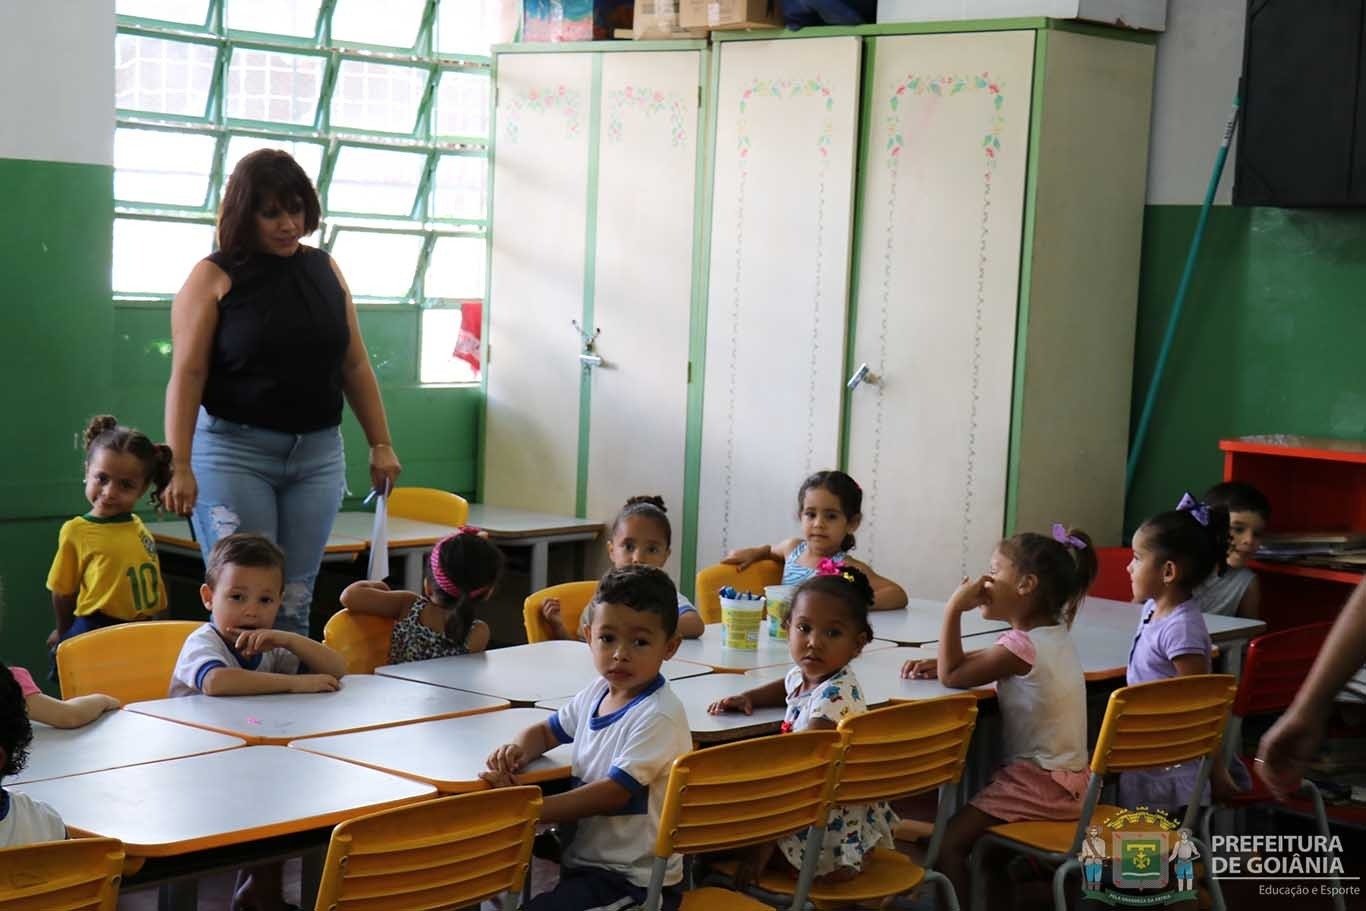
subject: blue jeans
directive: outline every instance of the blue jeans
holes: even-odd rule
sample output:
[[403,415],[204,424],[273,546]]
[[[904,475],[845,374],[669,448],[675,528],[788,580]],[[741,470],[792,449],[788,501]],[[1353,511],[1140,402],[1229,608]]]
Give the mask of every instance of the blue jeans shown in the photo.
[[206,563],[216,540],[237,531],[261,533],[275,541],[286,554],[285,589],[274,627],[308,636],[313,589],[327,541],[345,492],[345,463],[339,426],[304,434],[291,434],[233,422],[210,416],[201,408],[194,433],[191,463],[198,485],[198,495],[191,519]]

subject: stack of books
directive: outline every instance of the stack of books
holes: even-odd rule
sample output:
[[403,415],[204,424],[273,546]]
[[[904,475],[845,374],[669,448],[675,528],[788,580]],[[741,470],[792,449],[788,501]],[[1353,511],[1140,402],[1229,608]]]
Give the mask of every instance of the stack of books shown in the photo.
[[1351,532],[1307,532],[1266,535],[1257,553],[1257,558],[1264,561],[1292,563],[1301,565],[1360,571],[1366,570],[1366,532],[1355,531]]

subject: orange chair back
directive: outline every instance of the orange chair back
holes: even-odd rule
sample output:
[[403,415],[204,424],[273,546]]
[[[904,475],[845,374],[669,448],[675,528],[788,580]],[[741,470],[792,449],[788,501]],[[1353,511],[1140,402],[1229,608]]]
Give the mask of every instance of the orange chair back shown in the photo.
[[124,703],[166,698],[174,670],[182,648],[188,636],[204,624],[194,621],[168,621],[127,622],[89,631],[64,641],[58,646],[56,656],[60,689],[64,700],[97,692],[110,695]]
[[389,515],[413,520],[453,526],[462,526],[468,522],[469,505],[466,499],[454,493],[434,488],[414,487],[397,487],[389,495],[387,506]]
[[780,584],[782,576],[782,564],[769,560],[761,560],[741,571],[733,564],[718,563],[701,569],[696,575],[695,605],[705,624],[722,622],[719,589],[729,586],[739,590],[762,594],[765,586]]
[[376,667],[388,664],[392,632],[395,622],[392,618],[353,613],[343,607],[330,617],[324,629],[324,644],[346,657],[348,674],[372,674]]
[[338,825],[332,833],[315,907],[318,911],[353,908],[380,911],[478,906],[484,899],[520,891],[529,866],[532,843],[542,801],[536,786],[487,790],[422,802],[349,820]]
[[977,698],[972,695],[958,695],[892,705],[843,719],[837,728],[849,738],[834,798],[840,804],[867,803],[919,794],[961,778],[977,714]]
[[125,853],[120,841],[108,838],[85,838],[29,844],[0,850],[0,911],[116,911]]
[[558,584],[533,593],[524,600],[524,624],[529,644],[551,639],[551,633],[541,614],[541,606],[545,600],[552,598],[560,600],[561,620],[565,629],[573,633],[578,630],[584,611],[592,599],[597,587],[597,581],[582,581]]
[[1127,770],[1162,767],[1217,754],[1236,691],[1236,683],[1233,675],[1210,674],[1175,677],[1121,688],[1111,694],[1091,763],[1092,772],[1100,775]]

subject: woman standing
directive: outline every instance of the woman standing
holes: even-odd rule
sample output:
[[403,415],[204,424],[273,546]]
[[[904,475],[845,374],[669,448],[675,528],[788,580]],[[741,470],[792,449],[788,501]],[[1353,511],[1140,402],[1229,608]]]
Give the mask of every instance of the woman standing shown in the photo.
[[163,498],[170,510],[190,517],[205,558],[219,537],[238,531],[260,532],[274,539],[286,553],[285,589],[276,627],[307,635],[313,587],[328,537],[345,491],[345,465],[340,428],[344,398],[350,404],[368,440],[371,481],[377,489],[391,488],[400,471],[374,373],[359,330],[355,306],[341,273],[327,252],[299,243],[318,227],[321,203],[306,173],[285,151],[261,150],[243,157],[228,182],[218,221],[218,251],[196,264],[172,305],[173,362],[165,403],[166,434],[174,455],[174,477]]

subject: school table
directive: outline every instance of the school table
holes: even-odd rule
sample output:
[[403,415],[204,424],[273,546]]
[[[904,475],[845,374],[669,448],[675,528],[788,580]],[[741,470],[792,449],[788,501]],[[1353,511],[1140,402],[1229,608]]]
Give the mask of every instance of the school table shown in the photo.
[[[366,813],[420,801],[436,795],[432,786],[319,755],[277,746],[246,747],[14,786],[19,790],[56,808],[73,834],[118,837],[135,866],[146,860],[180,858],[219,848],[247,845],[258,840],[322,829]],[[193,881],[170,900],[179,907],[195,908]],[[306,875],[305,892],[317,888]],[[305,895],[305,907],[313,907],[313,896]],[[275,856],[251,858],[253,862],[272,860]],[[184,864],[172,875],[185,876]]]
[[[1102,640],[1107,633],[1115,638],[1108,643],[1107,654],[1117,658],[1121,643],[1124,654],[1111,671],[1110,676],[1122,675],[1127,666],[1128,654],[1141,617],[1141,604],[1087,596],[1073,624],[1074,638],[1080,630],[1085,642],[1093,634],[1096,640]],[[1237,677],[1240,673],[1242,654],[1248,642],[1267,630],[1264,621],[1205,613],[1204,618],[1212,643],[1220,649],[1224,671]]]
[[[485,531],[491,541],[500,547],[526,547],[530,549],[530,588],[534,593],[548,586],[548,557],[550,545],[592,540],[600,535],[605,525],[600,521],[471,503],[467,523]],[[390,556],[399,555],[405,559],[404,577],[408,586],[421,584],[424,554],[442,538],[459,529],[451,526],[391,516],[387,517]],[[332,534],[350,539],[360,539],[367,547],[373,529],[374,513],[345,512],[338,514]]]
[[[487,756],[498,746],[510,742],[523,730],[547,719],[549,712],[539,708],[512,708],[500,711],[418,723],[392,728],[291,741],[290,748],[319,754],[406,777],[434,786],[441,793],[461,793],[485,788],[478,775],[487,768]],[[519,775],[519,781],[527,784],[569,777],[573,747],[565,743],[531,762]]]
[[505,700],[460,691],[424,686],[390,677],[370,675],[348,675],[342,678],[339,691],[328,693],[289,693],[232,697],[196,695],[132,703],[126,707],[128,711],[241,737],[251,744],[284,744],[303,737],[348,732],[491,711],[508,707]]
[[[696,639],[684,639],[674,657],[679,660],[702,665],[718,672],[734,674],[765,667],[790,666],[792,662],[787,639],[773,639],[762,630],[755,650],[743,650],[724,647],[722,624],[710,624],[705,627],[703,635]],[[895,643],[885,640],[875,639],[865,647],[865,651],[894,648]]]
[[[890,640],[901,646],[922,646],[937,642],[940,637],[945,605],[942,601],[912,598],[903,610],[874,611],[870,613],[869,620],[876,638]],[[984,619],[978,609],[962,614],[961,629],[964,637],[1003,632],[1010,626],[1006,623]]]
[[[572,696],[598,678],[588,644],[576,641],[556,640],[489,650],[475,654],[439,658],[379,667],[375,674],[507,700],[517,705],[532,705],[542,700]],[[711,670],[702,665],[671,659],[663,664],[661,672],[670,680],[707,674]]]
[[[159,552],[183,557],[198,558],[202,556],[199,544],[195,539],[187,518],[144,523],[156,543]],[[323,562],[352,562],[369,547],[366,539],[336,534],[335,529],[325,545]]]
[[245,742],[240,738],[178,724],[128,711],[117,710],[108,712],[89,724],[76,729],[60,729],[36,722],[32,724],[34,735],[27,765],[21,773],[5,780],[7,786],[165,760],[242,747]]

